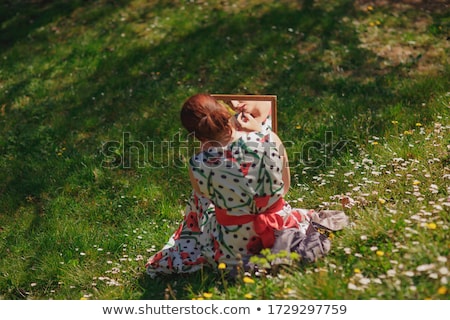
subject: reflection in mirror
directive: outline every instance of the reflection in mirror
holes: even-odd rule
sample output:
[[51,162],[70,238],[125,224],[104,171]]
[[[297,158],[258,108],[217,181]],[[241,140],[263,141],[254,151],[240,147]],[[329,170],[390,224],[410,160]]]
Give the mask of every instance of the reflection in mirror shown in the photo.
[[232,114],[238,114],[242,112],[251,114],[256,119],[260,121],[262,125],[262,131],[266,132],[270,130],[276,133],[277,131],[277,100],[275,95],[253,95],[231,94],[212,94],[219,102],[225,104]]

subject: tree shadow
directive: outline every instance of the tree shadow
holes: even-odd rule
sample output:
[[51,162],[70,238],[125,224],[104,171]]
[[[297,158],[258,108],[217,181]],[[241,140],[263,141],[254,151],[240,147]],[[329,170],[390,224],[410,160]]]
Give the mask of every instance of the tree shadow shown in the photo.
[[[0,21],[2,21],[4,26],[0,31],[0,42],[2,49],[6,50],[11,47],[17,42],[29,37],[34,31],[46,26],[57,20],[68,16],[80,7],[91,7],[95,6],[94,1],[66,0],[4,0],[0,6]],[[125,5],[130,1],[126,0],[118,0],[110,1],[104,0],[100,5],[103,7],[96,14],[89,17],[89,20],[93,21],[100,18]]]
[[[63,130],[63,135],[53,129],[53,124],[48,120],[54,112],[65,113],[65,106],[61,106],[49,96],[43,101],[32,101],[29,108],[17,110],[7,110],[7,118],[4,118],[5,138],[0,145],[5,150],[7,166],[2,175],[3,182],[0,186],[4,206],[10,212],[14,212],[18,205],[25,200],[26,196],[39,198],[42,193],[56,185],[60,186],[61,180],[48,174],[52,171],[52,163],[45,160],[54,155],[58,144],[66,140],[70,132]],[[111,14],[129,2],[125,0],[96,2],[92,1],[71,1],[61,0],[57,1],[41,0],[19,0],[15,1],[5,1],[1,3],[0,18],[3,23],[0,32],[0,43],[5,53],[18,42],[23,42],[39,29],[44,28],[53,22],[68,17],[75,11],[81,9],[85,12],[83,23],[87,25],[95,25],[95,21]],[[8,107],[20,96],[29,97],[33,78],[21,78],[18,82],[2,92],[1,102]],[[31,48],[29,53],[24,52],[13,60],[12,65],[24,63],[28,65],[33,54],[40,54],[39,49]],[[51,74],[59,65],[55,64],[38,75],[42,79],[49,79]],[[69,165],[66,169],[71,172],[74,168]],[[49,41],[43,37],[42,42]],[[65,87],[61,89],[71,91]]]

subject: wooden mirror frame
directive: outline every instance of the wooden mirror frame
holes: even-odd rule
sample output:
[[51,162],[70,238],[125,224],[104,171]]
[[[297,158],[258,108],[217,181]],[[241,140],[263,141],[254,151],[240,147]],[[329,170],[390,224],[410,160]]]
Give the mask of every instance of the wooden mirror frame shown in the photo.
[[277,95],[262,95],[240,94],[210,94],[216,99],[225,102],[233,100],[244,101],[271,101],[271,127],[273,132],[277,133]]

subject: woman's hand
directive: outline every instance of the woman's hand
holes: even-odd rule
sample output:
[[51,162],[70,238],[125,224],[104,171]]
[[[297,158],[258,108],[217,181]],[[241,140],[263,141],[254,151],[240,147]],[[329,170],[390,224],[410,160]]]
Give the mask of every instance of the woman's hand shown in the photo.
[[260,123],[249,113],[242,112],[238,114],[237,119],[238,122],[242,130],[247,131],[256,131],[258,132],[262,130],[262,128],[261,123]]

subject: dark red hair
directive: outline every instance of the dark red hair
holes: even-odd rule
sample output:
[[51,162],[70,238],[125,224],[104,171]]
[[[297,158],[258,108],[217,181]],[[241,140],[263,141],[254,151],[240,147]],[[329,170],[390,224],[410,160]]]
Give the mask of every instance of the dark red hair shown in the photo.
[[185,101],[182,107],[180,116],[182,124],[189,133],[193,133],[198,140],[205,141],[220,141],[225,138],[231,136],[232,129],[230,120],[231,116],[230,112],[213,97],[208,94],[204,94],[200,93],[192,96]]

